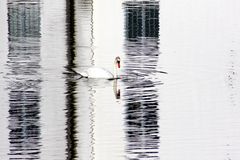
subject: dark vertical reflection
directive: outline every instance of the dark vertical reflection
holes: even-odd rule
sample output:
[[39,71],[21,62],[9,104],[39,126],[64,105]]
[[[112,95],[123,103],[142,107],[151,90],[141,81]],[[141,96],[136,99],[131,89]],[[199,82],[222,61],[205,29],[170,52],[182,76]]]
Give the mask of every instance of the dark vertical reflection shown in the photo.
[[160,83],[155,80],[150,79],[150,76],[157,72],[157,65],[159,53],[158,42],[159,44],[159,2],[151,1],[124,1],[125,25],[125,51],[126,55],[125,66],[125,74],[128,75],[128,79],[124,80],[125,90],[124,99],[126,102],[125,119],[127,144],[126,149],[128,159],[159,159],[159,129],[158,118],[159,120],[158,111],[158,95],[157,86]]
[[[77,86],[76,80],[73,79],[70,74],[67,74],[66,81],[66,114],[67,120],[66,127],[67,125],[66,132],[67,147],[66,149],[67,159],[69,160],[76,159],[77,157],[77,153],[76,146],[77,148],[76,129],[76,95],[75,97],[76,89],[76,84]],[[76,56],[75,53],[75,4],[74,0],[66,0],[66,25],[67,45],[67,63],[66,67],[67,71],[73,71],[76,66],[74,61]]]
[[10,148],[9,155],[9,159],[40,159],[40,151],[41,141],[40,119],[40,85],[41,79],[39,71],[40,67],[40,36],[41,38],[40,29],[40,7],[39,0],[32,0],[27,2],[21,1],[8,0],[8,13],[9,49],[7,65],[9,71],[5,79],[8,81],[9,99],[9,138]]

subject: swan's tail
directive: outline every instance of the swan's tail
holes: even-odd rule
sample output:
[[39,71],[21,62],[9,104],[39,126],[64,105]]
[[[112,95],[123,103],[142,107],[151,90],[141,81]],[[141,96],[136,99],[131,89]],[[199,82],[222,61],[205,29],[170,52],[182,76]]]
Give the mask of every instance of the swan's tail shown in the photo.
[[83,75],[70,68],[69,69],[68,67],[66,72],[63,73],[67,75],[74,76],[72,77],[78,76],[79,79],[85,77]]

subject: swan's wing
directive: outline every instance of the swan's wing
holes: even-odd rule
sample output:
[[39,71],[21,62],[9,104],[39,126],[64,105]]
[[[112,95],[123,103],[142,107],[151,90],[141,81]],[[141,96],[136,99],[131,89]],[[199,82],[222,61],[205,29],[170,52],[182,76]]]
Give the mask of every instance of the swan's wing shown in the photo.
[[114,77],[112,73],[107,70],[103,68],[98,68],[92,67],[94,68],[89,68],[87,71],[87,77],[90,78],[105,78],[107,79],[112,78]]
[[81,72],[80,75],[84,77],[88,77],[88,73],[85,71],[83,72]]

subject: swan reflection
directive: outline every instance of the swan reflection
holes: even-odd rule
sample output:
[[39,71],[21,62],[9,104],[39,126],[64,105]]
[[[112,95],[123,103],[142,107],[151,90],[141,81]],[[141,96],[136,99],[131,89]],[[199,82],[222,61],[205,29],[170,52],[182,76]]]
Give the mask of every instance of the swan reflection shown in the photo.
[[115,96],[116,99],[120,99],[121,97],[120,89],[117,82],[119,80],[115,79],[113,83],[113,91],[115,95]]

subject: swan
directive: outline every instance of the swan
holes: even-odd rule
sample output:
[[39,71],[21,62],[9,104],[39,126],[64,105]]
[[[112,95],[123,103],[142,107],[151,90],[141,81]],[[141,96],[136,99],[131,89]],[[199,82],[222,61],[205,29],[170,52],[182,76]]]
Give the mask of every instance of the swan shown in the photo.
[[112,73],[104,68],[94,67],[89,68],[85,71],[79,73],[80,75],[81,76],[85,78],[94,78],[99,79],[97,78],[106,79],[110,79],[108,80],[114,79],[118,79],[120,78],[118,74],[119,73],[120,65],[120,58],[118,55],[115,59],[114,64],[114,73]]

